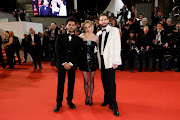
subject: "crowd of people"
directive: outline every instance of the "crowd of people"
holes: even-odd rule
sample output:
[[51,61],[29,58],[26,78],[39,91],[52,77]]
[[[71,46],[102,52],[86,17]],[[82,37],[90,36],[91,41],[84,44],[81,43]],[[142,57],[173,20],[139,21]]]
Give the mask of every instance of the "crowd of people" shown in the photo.
[[[119,28],[121,39],[122,53],[121,51],[122,65],[118,68],[122,71],[124,71],[124,63],[128,60],[129,72],[133,72],[135,58],[138,57],[139,63],[139,72],[142,72],[144,66],[146,72],[150,72],[149,67],[151,57],[152,59],[152,72],[156,70],[156,62],[159,58],[159,63],[158,67],[160,72],[163,72],[163,67],[162,62],[166,54],[170,55],[169,65],[165,69],[170,71],[173,67],[177,68],[176,72],[180,72],[180,44],[179,39],[180,33],[180,23],[173,25],[171,18],[167,18],[163,16],[163,11],[159,10],[158,8],[154,8],[151,19],[152,19],[152,23],[148,25],[148,20],[142,12],[137,17],[137,12],[133,4],[130,12],[125,6],[125,4],[116,17],[115,17],[113,13],[110,14],[109,19],[109,25],[115,27]],[[56,23],[52,23],[47,32],[42,33],[38,32],[38,37],[40,41],[38,46],[39,50],[39,56],[41,59],[45,58],[50,59],[51,65],[55,65],[56,63],[55,43],[57,35],[66,33],[67,28],[65,24],[62,24],[59,28]],[[12,54],[16,52],[20,65],[19,49],[22,49],[24,52],[24,63],[26,63],[27,57],[27,53],[30,53],[28,49],[29,49],[28,44],[26,39],[28,35],[25,34],[23,39],[21,45],[20,44],[17,37],[13,37],[14,41],[11,43],[10,39],[13,33],[12,31],[10,32],[6,31],[5,34],[6,37],[4,41],[5,49],[8,45],[10,49],[11,44],[16,44],[12,46],[16,46],[16,51],[14,48],[13,52],[6,50],[7,56],[11,60],[7,63],[10,64],[10,68],[14,67],[12,63]],[[98,13],[94,16],[87,13],[83,19],[77,9],[74,10],[69,12],[69,14],[77,19],[77,27],[75,31],[75,35],[79,36],[80,34],[85,32],[84,27],[84,22],[81,22],[87,20],[93,21],[94,29],[94,34],[101,30],[101,26],[99,24]],[[131,16],[132,17],[128,18],[128,13],[131,12]],[[142,64],[145,60],[145,65]],[[177,57],[177,63],[175,61]],[[4,62],[2,62],[2,63],[4,67]],[[36,64],[35,67],[36,69]]]

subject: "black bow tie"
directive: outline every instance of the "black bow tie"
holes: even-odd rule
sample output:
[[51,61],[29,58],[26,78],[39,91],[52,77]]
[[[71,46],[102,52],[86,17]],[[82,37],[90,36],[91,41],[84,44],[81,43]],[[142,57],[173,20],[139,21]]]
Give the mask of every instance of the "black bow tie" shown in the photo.
[[106,33],[106,29],[102,30],[103,33],[105,31]]
[[67,33],[69,34],[66,35],[71,36],[75,34],[73,34]]

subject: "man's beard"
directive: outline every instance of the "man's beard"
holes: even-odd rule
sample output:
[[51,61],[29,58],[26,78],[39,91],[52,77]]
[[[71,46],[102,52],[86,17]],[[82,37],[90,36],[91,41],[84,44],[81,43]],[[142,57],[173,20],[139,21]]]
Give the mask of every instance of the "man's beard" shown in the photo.
[[109,24],[102,24],[101,27],[105,27]]

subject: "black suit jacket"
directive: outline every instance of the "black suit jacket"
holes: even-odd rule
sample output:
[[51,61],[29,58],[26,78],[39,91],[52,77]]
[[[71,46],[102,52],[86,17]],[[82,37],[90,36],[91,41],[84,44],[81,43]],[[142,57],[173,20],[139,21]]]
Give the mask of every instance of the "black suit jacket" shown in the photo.
[[70,42],[67,33],[63,34],[58,35],[56,41],[55,46],[55,50],[57,57],[56,67],[58,68],[62,66],[63,63],[68,62],[66,63],[71,62],[75,68],[76,67],[79,65],[80,58],[82,47],[83,40],[79,37],[75,35],[72,35],[72,39]]
[[23,47],[24,50],[28,50],[28,44],[27,37],[25,38],[23,38],[21,44],[21,50]]
[[35,48],[38,49],[40,47],[41,43],[39,36],[36,34],[34,34],[34,43],[37,45],[33,46],[31,44],[32,40],[31,35],[28,35],[27,38],[28,48],[30,51]]
[[[161,36],[161,41],[164,46],[166,43],[169,43],[167,39],[167,35],[165,31],[163,30],[160,32]],[[157,39],[156,38],[157,33],[158,35],[157,29],[155,32],[154,30],[153,40]]]

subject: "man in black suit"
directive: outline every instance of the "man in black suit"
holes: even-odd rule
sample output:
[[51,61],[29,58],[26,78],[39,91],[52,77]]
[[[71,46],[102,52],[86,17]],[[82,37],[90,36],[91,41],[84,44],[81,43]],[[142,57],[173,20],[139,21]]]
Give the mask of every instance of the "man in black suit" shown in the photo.
[[3,68],[6,69],[6,65],[4,61],[2,51],[2,47],[1,46],[3,42],[2,43],[2,39],[0,35],[0,62]]
[[152,42],[152,41],[151,37],[152,39],[149,29],[148,25],[147,27],[146,25],[140,33],[138,37],[138,44],[140,52],[139,57],[139,61],[140,67],[139,72],[142,72],[143,64],[143,56],[145,60],[145,71],[148,72],[149,72],[148,67],[149,69],[149,49]]
[[159,61],[159,72],[163,72],[162,67],[162,61],[164,49],[168,47],[168,44],[167,35],[163,29],[163,27],[162,23],[158,23],[157,25],[157,29],[158,30],[154,31],[153,40],[152,49],[153,47],[153,67],[152,72],[156,71],[156,60],[158,57]]
[[32,5],[33,13],[35,16],[34,11],[34,6],[36,6],[37,12],[39,15],[39,11],[38,0],[32,0]]
[[34,64],[34,69],[37,69],[37,62],[38,64],[40,69],[43,69],[41,65],[40,58],[40,50],[39,50],[41,43],[39,36],[36,34],[34,32],[33,28],[30,28],[30,33],[27,37],[28,42],[28,46],[29,52],[32,57]]
[[22,39],[21,48],[23,52],[24,50],[24,62],[22,63],[26,63],[27,59],[28,49],[28,47],[27,34],[24,34],[24,38]]
[[117,106],[116,95],[116,91],[115,74],[115,70],[118,66],[122,64],[121,58],[120,53],[121,55],[121,40],[119,30],[118,28],[109,26],[108,24],[109,22],[108,16],[106,14],[102,14],[99,18],[99,22],[102,28],[97,34],[99,37],[99,42],[98,49],[99,49],[97,53],[99,63],[99,67],[101,70],[101,77],[103,85],[104,91],[104,101],[101,105],[101,106],[105,106],[109,105],[109,108],[114,112],[112,113],[116,116],[119,116],[118,105]]
[[64,86],[66,71],[68,71],[68,88],[67,103],[70,107],[71,109],[75,109],[76,107],[72,102],[73,97],[73,93],[75,80],[75,74],[79,61],[82,45],[83,40],[74,34],[74,32],[76,28],[76,24],[77,22],[75,18],[71,17],[69,17],[66,22],[67,32],[67,33],[58,35],[56,41],[55,49],[57,57],[57,61],[56,66],[58,69],[58,79],[57,98],[57,104],[55,108],[54,107],[54,112],[58,112],[60,108],[62,105],[63,98]]
[[49,1],[48,0],[44,0],[44,3],[43,4],[45,5],[41,6],[40,10],[39,15],[46,16],[51,16],[52,14],[52,10],[49,5]]

